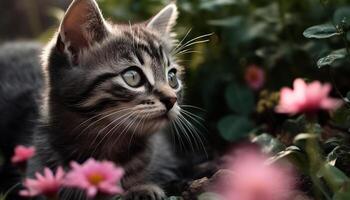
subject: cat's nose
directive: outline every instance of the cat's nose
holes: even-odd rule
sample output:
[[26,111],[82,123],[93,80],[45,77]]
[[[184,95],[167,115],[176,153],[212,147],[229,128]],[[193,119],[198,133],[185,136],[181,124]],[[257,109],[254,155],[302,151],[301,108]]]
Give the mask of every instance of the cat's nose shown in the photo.
[[167,110],[168,111],[172,109],[177,100],[177,97],[164,97],[159,100],[165,105],[165,106]]

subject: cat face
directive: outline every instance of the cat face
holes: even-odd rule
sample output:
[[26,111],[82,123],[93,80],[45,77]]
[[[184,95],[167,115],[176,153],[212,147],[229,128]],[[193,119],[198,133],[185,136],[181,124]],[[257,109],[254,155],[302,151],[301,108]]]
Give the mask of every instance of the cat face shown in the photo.
[[176,5],[170,4],[148,22],[133,25],[129,24],[125,25],[107,23],[103,18],[95,0],[75,0],[69,8],[63,20],[54,46],[48,64],[49,84],[51,88],[51,97],[54,97],[72,112],[78,113],[82,116],[96,118],[90,122],[99,122],[102,131],[107,132],[121,131],[126,132],[131,131],[136,134],[149,134],[155,132],[176,118],[180,111],[179,105],[181,101],[183,84],[182,83],[182,68],[177,63],[172,53],[173,47],[171,29],[175,22],[177,15]]

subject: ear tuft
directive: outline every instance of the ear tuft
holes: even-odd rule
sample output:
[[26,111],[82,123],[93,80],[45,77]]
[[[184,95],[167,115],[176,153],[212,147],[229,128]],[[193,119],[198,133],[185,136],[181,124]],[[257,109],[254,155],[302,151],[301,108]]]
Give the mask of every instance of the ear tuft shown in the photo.
[[173,3],[171,4],[170,4],[160,11],[157,15],[153,17],[147,25],[147,27],[151,28],[157,31],[161,34],[165,34],[170,35],[172,28],[175,26],[178,15],[178,11],[177,6]]

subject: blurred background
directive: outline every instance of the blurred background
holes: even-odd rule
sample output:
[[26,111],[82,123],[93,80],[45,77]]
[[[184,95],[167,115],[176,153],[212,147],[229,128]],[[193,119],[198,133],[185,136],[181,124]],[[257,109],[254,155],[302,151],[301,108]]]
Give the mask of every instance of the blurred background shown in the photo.
[[[346,94],[350,85],[348,60],[342,60],[332,64],[334,68],[326,67],[319,69],[317,65],[317,60],[335,49],[344,47],[344,38],[340,37],[326,40],[311,40],[303,37],[303,31],[312,25],[326,23],[337,23],[343,20],[343,15],[350,16],[350,8],[347,0],[322,1],[317,0],[177,0],[180,11],[180,15],[176,29],[179,40],[189,41],[199,36],[212,33],[212,35],[201,39],[211,39],[207,43],[194,44],[189,52],[184,52],[181,56],[182,63],[187,69],[186,82],[186,103],[205,109],[205,113],[196,108],[191,111],[200,117],[196,120],[192,120],[193,124],[197,126],[198,132],[205,138],[207,150],[211,156],[219,152],[225,151],[230,144],[246,139],[252,135],[267,132],[273,135],[279,134],[285,118],[272,112],[278,100],[277,91],[283,86],[290,86],[293,80],[298,77],[306,78],[312,80],[316,79],[327,82],[332,82],[336,88],[334,95]],[[0,42],[19,40],[34,40],[44,43],[48,41],[57,28],[66,8],[71,0],[0,0]],[[98,2],[106,18],[116,22],[129,23],[142,21],[148,19],[171,1],[163,0],[99,0]],[[203,119],[207,130],[203,131],[196,121]],[[203,151],[198,143],[199,153]],[[190,148],[184,143],[184,148]]]
[[[189,119],[195,127],[188,131],[197,132],[203,138],[206,154],[198,138],[193,137],[189,143],[186,139],[179,140],[179,153],[188,151],[193,152],[192,147],[197,154],[212,158],[224,152],[234,144],[264,133],[277,137],[285,145],[291,144],[293,138],[298,131],[298,120],[287,120],[286,116],[275,114],[274,109],[279,99],[278,92],[283,86],[291,86],[294,79],[298,77],[332,83],[335,89],[332,95],[339,98],[350,90],[348,59],[337,60],[326,64],[331,66],[323,67],[322,63],[317,64],[318,60],[336,49],[347,48],[350,34],[345,34],[341,36],[322,40],[304,38],[303,31],[312,25],[330,23],[335,26],[348,24],[345,19],[350,16],[350,4],[348,0],[186,0],[176,0],[180,10],[180,16],[175,30],[178,34],[178,39],[187,42],[196,37],[208,34],[212,34],[199,40],[209,39],[209,42],[193,44],[190,51],[185,51],[180,55],[182,64],[186,67],[186,103],[202,109],[187,107],[190,112],[196,115],[189,115]],[[0,0],[0,42],[19,40],[34,40],[44,43],[48,41],[57,28],[66,8],[71,0]],[[143,21],[155,14],[170,1],[166,0],[99,0],[98,2],[106,18],[116,22],[126,23]],[[332,118],[332,123],[343,130],[348,128],[350,120],[339,114],[338,118]],[[323,117],[328,120],[328,115]]]

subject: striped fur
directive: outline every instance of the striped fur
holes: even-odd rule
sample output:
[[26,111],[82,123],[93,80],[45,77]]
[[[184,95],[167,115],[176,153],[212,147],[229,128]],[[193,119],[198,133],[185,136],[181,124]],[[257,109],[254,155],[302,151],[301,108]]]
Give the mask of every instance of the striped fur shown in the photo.
[[[148,22],[131,25],[112,24],[105,22],[94,0],[74,0],[66,15],[56,36],[47,47],[43,57],[46,84],[45,89],[45,99],[41,113],[42,125],[38,129],[34,139],[39,155],[32,161],[32,171],[39,170],[46,166],[53,168],[62,165],[68,167],[71,160],[82,162],[91,157],[111,160],[124,167],[126,174],[122,182],[125,189],[130,191],[125,198],[132,199],[158,193],[149,199],[159,199],[164,197],[164,193],[161,188],[168,181],[172,181],[177,177],[173,171],[176,166],[175,157],[171,152],[162,132],[163,128],[167,126],[171,120],[175,119],[180,111],[179,105],[182,99],[182,68],[171,53],[173,49],[173,42],[171,30],[177,15],[176,6],[171,4]],[[131,67],[139,71],[145,83],[137,88],[130,87],[120,76]],[[179,88],[171,88],[168,82],[168,71],[176,69],[179,81]],[[178,100],[169,111],[162,99],[172,97]],[[62,199],[71,199],[63,195]]]

